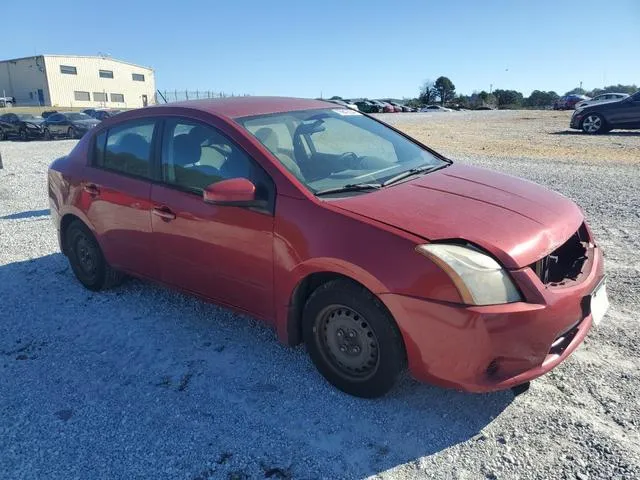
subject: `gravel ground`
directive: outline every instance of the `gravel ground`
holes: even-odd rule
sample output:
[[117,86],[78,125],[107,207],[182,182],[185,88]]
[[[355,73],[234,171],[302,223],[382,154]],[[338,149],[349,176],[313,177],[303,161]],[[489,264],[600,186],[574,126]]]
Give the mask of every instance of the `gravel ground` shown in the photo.
[[[510,391],[477,396],[421,385],[406,377],[390,396],[373,401],[351,398],[326,385],[300,347],[292,349],[279,345],[273,332],[257,321],[135,279],[114,290],[98,294],[85,291],[73,277],[65,258],[59,253],[48,213],[45,174],[49,161],[69,151],[74,141],[0,143],[4,167],[0,172],[0,298],[0,478],[98,479],[167,478],[187,479],[314,478],[563,479],[640,478],[640,387],[639,264],[635,249],[640,235],[640,176],[632,158],[640,153],[640,136],[575,137],[592,143],[608,162],[586,155],[572,163],[564,156],[542,158],[536,138],[543,144],[548,140],[509,120],[515,113],[478,112],[447,117],[401,114],[389,119],[408,131],[445,132],[454,140],[427,138],[432,145],[462,162],[484,166],[525,177],[562,192],[582,205],[606,254],[612,308],[599,328],[592,330],[585,344],[562,366],[532,383],[531,390],[515,399]],[[516,126],[504,134],[511,140],[522,134],[520,153],[473,150],[472,141],[488,120]],[[576,142],[573,136],[556,136],[558,142]],[[483,135],[483,143],[490,146],[494,139]]]

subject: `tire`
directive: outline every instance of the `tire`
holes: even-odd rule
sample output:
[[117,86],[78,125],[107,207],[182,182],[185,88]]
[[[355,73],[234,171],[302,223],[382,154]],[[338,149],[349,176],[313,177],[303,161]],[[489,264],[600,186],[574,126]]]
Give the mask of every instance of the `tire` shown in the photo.
[[581,123],[581,128],[584,133],[589,134],[596,134],[603,133],[607,130],[606,123],[604,119],[600,114],[593,113],[591,114],[587,114]]
[[74,220],[69,224],[64,233],[65,251],[68,257],[70,265],[76,277],[85,288],[94,291],[105,289],[118,285],[123,280],[124,275],[110,267],[104,257],[99,245],[94,236],[84,223],[78,220]]
[[5,130],[0,130],[0,141],[2,141],[7,140],[7,136],[5,132],[3,131]]
[[44,129],[43,135],[43,139],[46,140],[52,140],[51,131],[50,133],[49,129]]
[[27,141],[28,139],[28,137],[26,129],[23,129],[19,130],[19,139],[22,141]]
[[73,139],[75,139],[77,136],[75,129],[73,127],[69,127],[67,133],[68,138]]
[[372,398],[383,396],[393,388],[406,365],[406,355],[401,335],[395,322],[379,300],[365,288],[350,281],[341,279],[328,282],[320,286],[311,294],[303,310],[303,335],[307,350],[318,371],[335,387],[346,393],[357,397]]

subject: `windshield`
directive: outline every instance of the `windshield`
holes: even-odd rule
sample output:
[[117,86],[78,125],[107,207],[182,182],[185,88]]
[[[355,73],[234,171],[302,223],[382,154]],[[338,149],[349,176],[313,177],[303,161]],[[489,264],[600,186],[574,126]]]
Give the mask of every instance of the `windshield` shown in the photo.
[[339,188],[349,185],[365,183],[381,184],[403,172],[420,167],[440,167],[449,164],[382,124],[351,109],[338,108],[300,111],[246,118],[237,120],[281,161],[283,165],[314,193],[329,189]]
[[40,117],[38,117],[31,114],[16,114],[16,115],[20,121],[37,120],[43,119]]
[[92,117],[86,114],[77,112],[73,112],[75,113],[67,113],[65,114],[66,118],[73,121],[80,120],[92,120]]

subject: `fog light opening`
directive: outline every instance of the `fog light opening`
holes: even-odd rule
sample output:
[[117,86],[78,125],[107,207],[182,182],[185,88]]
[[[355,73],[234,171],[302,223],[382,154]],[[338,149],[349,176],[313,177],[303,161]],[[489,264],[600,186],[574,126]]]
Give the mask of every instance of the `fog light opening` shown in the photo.
[[498,373],[499,367],[498,361],[497,359],[493,359],[488,365],[486,369],[486,373],[488,377],[492,377],[496,375]]

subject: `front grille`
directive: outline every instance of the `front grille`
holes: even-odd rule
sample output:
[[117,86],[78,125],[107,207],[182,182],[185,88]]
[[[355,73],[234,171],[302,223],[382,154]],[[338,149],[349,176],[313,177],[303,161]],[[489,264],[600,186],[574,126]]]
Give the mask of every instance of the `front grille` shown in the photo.
[[575,281],[581,273],[587,259],[589,243],[589,238],[588,231],[584,222],[576,233],[566,242],[550,254],[534,263],[531,267],[535,272],[538,277],[545,285],[560,286],[571,280]]

